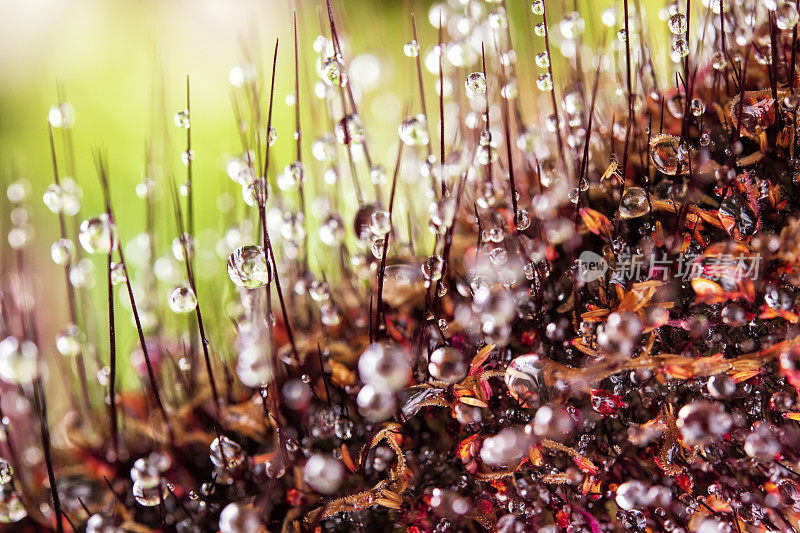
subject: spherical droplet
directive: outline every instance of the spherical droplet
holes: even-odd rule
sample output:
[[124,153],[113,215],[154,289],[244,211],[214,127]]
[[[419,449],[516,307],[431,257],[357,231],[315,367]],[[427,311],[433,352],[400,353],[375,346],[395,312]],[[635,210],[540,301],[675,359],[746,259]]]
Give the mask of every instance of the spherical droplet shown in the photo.
[[419,55],[420,46],[416,40],[412,40],[406,43],[405,43],[403,48],[404,54],[408,57],[413,58]]
[[545,366],[545,362],[539,355],[533,354],[526,354],[518,357],[511,361],[506,369],[504,377],[505,382],[511,396],[523,406],[528,408],[536,406],[539,400],[539,395],[541,384],[539,375]]
[[442,278],[444,261],[441,255],[432,255],[426,259],[422,266],[422,273],[425,279],[432,282]]
[[782,30],[788,30],[792,29],[797,25],[799,16],[797,7],[794,1],[783,1],[778,7],[775,13],[775,22],[777,27]]
[[391,222],[389,214],[387,211],[379,209],[371,213],[369,229],[377,236],[384,236],[389,233],[391,226]]
[[624,192],[621,199],[619,211],[622,218],[630,219],[640,217],[646,214],[650,211],[650,205],[648,202],[646,191],[640,187],[628,187]]
[[133,484],[132,492],[135,499],[140,505],[147,507],[152,507],[160,504],[163,500],[167,498],[169,494],[165,483],[161,482],[155,486],[149,487],[141,481],[135,481]]
[[118,246],[118,239],[116,226],[105,213],[100,215],[83,221],[80,226],[79,239],[81,245],[87,253],[94,254],[108,254]]
[[307,462],[303,470],[303,479],[309,486],[317,492],[328,495],[336,492],[341,485],[344,478],[344,468],[341,462],[328,455],[318,454],[314,454]]
[[548,91],[552,90],[553,86],[552,78],[548,72],[544,72],[538,75],[537,82],[537,87],[542,91]]
[[466,93],[469,98],[484,94],[486,91],[487,86],[485,77],[482,72],[473,72],[466,77],[465,82]]
[[394,412],[395,406],[395,398],[393,393],[385,388],[367,384],[359,392],[357,396],[357,403],[359,407],[359,412],[371,422],[379,422],[389,419]]
[[427,122],[424,115],[420,114],[406,118],[399,127],[398,130],[401,140],[408,146],[423,146],[428,144],[429,140],[429,136],[427,128]]
[[213,440],[210,446],[210,459],[215,465],[223,469],[232,470],[236,468],[244,462],[246,455],[239,444],[235,442],[223,435]]
[[0,341],[0,379],[10,384],[23,384],[28,383],[36,376],[38,367],[38,349],[35,344],[29,341],[20,341],[15,337],[10,336]]
[[73,243],[70,239],[64,238],[54,242],[51,247],[51,257],[54,263],[61,266],[67,266],[75,254],[75,247]]
[[219,521],[219,529],[220,533],[253,533],[261,530],[261,519],[258,513],[253,507],[234,502],[226,505],[220,514]]
[[468,370],[468,366],[461,352],[453,347],[443,346],[438,348],[431,353],[428,369],[432,377],[437,380],[449,383],[456,383],[465,377]]
[[171,310],[175,313],[188,313],[194,310],[197,306],[197,297],[189,282],[183,282],[174,288],[170,293],[168,299],[168,304]]
[[674,135],[664,134],[659,134],[652,138],[650,142],[650,156],[651,160],[657,169],[661,172],[668,175],[675,175],[677,172],[680,139]]
[[238,248],[231,253],[227,262],[227,271],[231,281],[238,286],[250,289],[255,289],[263,286],[271,282],[272,276],[272,272],[271,265],[268,264],[264,250],[261,246],[251,245],[246,245]]
[[177,127],[188,130],[190,128],[190,124],[189,109],[183,109],[174,115],[174,122]]
[[686,16],[681,13],[676,13],[669,18],[668,25],[671,32],[675,35],[681,35],[685,33],[687,29],[687,23]]
[[78,355],[81,350],[81,330],[74,324],[69,324],[57,334],[55,341],[58,352],[67,357],[72,357]]

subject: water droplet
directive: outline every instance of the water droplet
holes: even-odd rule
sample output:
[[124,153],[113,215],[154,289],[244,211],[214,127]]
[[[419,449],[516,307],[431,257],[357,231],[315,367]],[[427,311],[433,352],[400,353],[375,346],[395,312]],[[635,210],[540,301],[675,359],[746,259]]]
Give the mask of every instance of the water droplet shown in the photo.
[[466,77],[465,82],[466,93],[469,98],[472,98],[485,93],[487,86],[485,77],[482,72],[473,72]]
[[432,377],[437,380],[449,383],[456,383],[465,377],[468,369],[467,364],[461,352],[454,348],[446,346],[443,346],[438,348],[431,353],[428,369]]
[[190,128],[190,124],[189,109],[183,109],[174,115],[174,122],[177,127],[188,130]]
[[550,60],[549,55],[546,50],[538,53],[535,57],[535,61],[536,65],[542,68],[548,68],[550,65]]
[[541,385],[540,378],[540,374],[545,367],[546,363],[539,355],[533,354],[526,354],[518,357],[511,361],[506,369],[504,377],[505,382],[511,396],[520,403],[523,407],[530,408],[538,405]]
[[678,156],[680,140],[677,136],[666,134],[659,134],[652,138],[650,142],[650,156],[651,160],[657,169],[661,172],[668,175],[676,175],[678,166]]
[[799,16],[798,15],[798,9],[793,1],[783,1],[778,7],[775,14],[775,21],[778,28],[782,30],[788,30],[792,29],[797,25]]
[[413,58],[419,55],[420,46],[416,40],[412,40],[406,43],[405,43],[403,48],[404,54],[408,57]]
[[303,470],[303,479],[309,486],[317,492],[328,495],[336,492],[341,485],[344,478],[344,468],[341,462],[328,455],[316,454],[309,458]]
[[169,494],[165,484],[162,482],[150,488],[140,481],[135,481],[133,484],[132,492],[135,499],[140,505],[147,507],[152,507],[160,504],[162,500],[166,499]]
[[87,253],[94,254],[108,254],[117,247],[118,243],[117,229],[115,225],[106,214],[101,214],[100,216],[88,219],[83,221],[80,226],[79,239],[81,245]]
[[429,141],[429,136],[427,128],[427,122],[424,115],[420,114],[406,118],[398,128],[398,132],[401,139],[407,146],[420,146],[427,145]]
[[540,73],[537,79],[537,87],[542,91],[549,91],[553,89],[553,84],[552,79],[549,72]]
[[67,129],[71,128],[74,123],[74,108],[69,102],[63,102],[51,107],[48,114],[48,122],[55,128],[60,128]]
[[364,383],[372,385],[378,388],[383,388],[395,391],[399,390],[406,385],[411,375],[411,367],[409,359],[405,351],[396,344],[389,342],[371,343],[361,355],[358,362],[359,375]]
[[534,14],[538,15],[542,15],[544,12],[544,0],[533,0],[531,4],[531,10]]
[[330,86],[334,87],[338,87],[346,85],[347,79],[342,63],[337,57],[333,57],[326,58],[321,67],[321,76],[324,82]]
[[395,405],[395,397],[389,390],[369,384],[366,384],[359,392],[357,396],[357,403],[359,407],[359,411],[364,417],[373,422],[378,422],[386,420],[394,413]]
[[377,236],[384,236],[389,233],[391,226],[390,214],[387,211],[378,209],[371,214],[369,229]]
[[55,341],[58,352],[67,357],[77,356],[81,350],[81,330],[74,324],[69,324],[56,335]]
[[223,469],[230,470],[235,469],[244,462],[246,455],[240,445],[223,435],[215,439],[210,446],[210,459],[215,465]]
[[650,206],[647,199],[646,191],[640,187],[629,187],[625,189],[621,199],[619,211],[621,217],[627,219],[640,217],[646,214],[650,211]]
[[171,291],[168,298],[168,304],[171,310],[175,313],[188,313],[194,310],[197,306],[197,298],[193,290],[188,282],[182,282]]
[[441,255],[432,255],[426,259],[422,266],[422,273],[424,278],[429,281],[436,281],[442,278],[444,261]]
[[668,24],[670,31],[675,35],[681,35],[685,33],[687,29],[687,23],[686,16],[681,13],[676,13],[669,18]]
[[238,248],[231,253],[227,262],[227,271],[231,281],[238,286],[249,289],[253,289],[261,287],[271,282],[272,276],[272,271],[271,267],[267,262],[266,255],[262,246],[250,245],[246,245]]
[[73,243],[70,239],[64,238],[54,242],[51,247],[51,257],[54,263],[61,266],[65,266],[69,264],[72,258],[75,254],[75,247]]

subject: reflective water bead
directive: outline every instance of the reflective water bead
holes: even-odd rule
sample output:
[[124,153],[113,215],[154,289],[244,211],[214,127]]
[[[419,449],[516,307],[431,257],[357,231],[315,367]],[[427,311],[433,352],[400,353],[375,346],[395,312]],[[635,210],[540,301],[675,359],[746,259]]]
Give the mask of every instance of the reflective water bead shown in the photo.
[[188,281],[180,284],[171,291],[168,298],[168,304],[170,309],[175,313],[188,313],[194,310],[197,306],[197,298],[194,291],[191,287]]
[[280,233],[286,240],[297,243],[302,241],[306,235],[304,223],[304,217],[302,213],[284,212],[283,219],[280,228]]
[[670,57],[674,62],[678,62],[684,58],[689,55],[689,46],[685,39],[679,38],[674,41],[671,46],[670,51]]
[[327,495],[335,493],[341,485],[344,479],[344,468],[342,463],[330,456],[321,454],[315,454],[309,458],[303,469],[303,479],[309,486],[317,492]]
[[387,179],[387,175],[385,169],[380,165],[373,165],[370,169],[369,173],[370,177],[370,182],[374,185],[382,185],[386,183]]
[[659,134],[652,138],[650,142],[650,156],[651,160],[657,169],[661,172],[668,175],[676,175],[678,166],[678,156],[680,140],[677,136],[666,134]]
[[544,12],[544,0],[533,0],[531,4],[531,10],[534,14],[538,15],[542,15]]
[[366,418],[372,422],[379,422],[389,419],[394,412],[395,406],[395,397],[391,392],[384,388],[366,384],[359,392],[356,398],[360,413]]
[[511,361],[506,369],[504,377],[505,383],[512,397],[516,400],[524,407],[528,408],[533,407],[538,404],[540,388],[540,375],[545,366],[546,362],[538,355],[534,354],[526,354],[518,357]]
[[246,455],[239,444],[235,442],[223,435],[214,439],[210,446],[210,459],[215,465],[221,468],[231,470],[236,468],[244,462]]
[[278,177],[278,188],[285,191],[296,189],[304,183],[305,179],[305,172],[304,165],[299,161],[295,161],[285,166],[283,173]]
[[797,25],[799,16],[797,7],[794,1],[790,0],[784,0],[779,5],[775,13],[775,22],[777,27],[782,30],[788,30],[792,29]]
[[650,211],[650,205],[648,202],[646,191],[640,187],[629,187],[625,189],[620,202],[619,212],[621,217],[627,219],[640,217],[646,214]]
[[225,506],[220,514],[219,521],[219,529],[220,533],[249,533],[256,532],[261,530],[261,518],[256,510],[251,506],[246,506],[242,504],[233,502]]
[[81,332],[77,325],[73,324],[68,324],[65,328],[60,331],[56,336],[55,342],[58,352],[64,356],[71,357],[78,355],[81,350]]
[[74,107],[68,102],[62,102],[51,107],[48,114],[48,122],[55,128],[60,128],[67,129],[71,128],[74,123]]
[[0,484],[4,485],[10,483],[13,477],[13,468],[11,464],[4,458],[0,457]]
[[166,486],[163,482],[152,487],[148,487],[140,481],[134,481],[132,489],[132,493],[136,502],[145,507],[152,507],[158,505],[168,497],[169,493]]
[[253,289],[261,287],[271,282],[272,276],[272,271],[271,267],[267,262],[266,254],[261,246],[253,245],[246,245],[238,248],[231,253],[227,262],[227,272],[232,282],[238,286],[249,289]]
[[487,86],[485,77],[482,72],[473,72],[466,77],[465,82],[466,93],[469,98],[484,94],[486,91]]
[[81,245],[87,253],[94,254],[108,254],[118,246],[118,239],[116,226],[105,213],[100,215],[83,221],[80,226],[79,235],[79,240]]
[[456,383],[465,377],[468,370],[468,365],[460,351],[452,347],[446,346],[442,346],[433,351],[430,356],[430,361],[428,367],[430,374],[434,379],[450,383]]
[[344,238],[345,230],[344,225],[341,219],[338,215],[332,214],[326,217],[319,229],[319,236],[321,241],[328,246],[336,246],[340,244]]
[[190,128],[190,124],[189,109],[183,109],[174,115],[174,122],[177,127],[188,130]]
[[188,150],[181,152],[181,159],[184,165],[185,166],[189,166],[192,161],[194,161],[195,155],[193,150]]
[[411,375],[411,367],[409,359],[405,351],[399,346],[390,342],[371,343],[360,356],[358,362],[359,375],[363,383],[395,391],[399,390],[406,385]]
[[114,286],[123,284],[127,282],[127,275],[125,267],[123,263],[119,262],[115,262],[111,264],[111,281]]
[[0,341],[0,379],[10,384],[23,384],[28,383],[36,376],[38,367],[38,349],[35,344],[29,341],[20,341],[15,337],[10,336]]
[[384,210],[380,209],[373,212],[371,215],[369,227],[374,234],[378,236],[383,236],[389,233],[391,226],[391,221],[389,213]]
[[332,56],[325,59],[321,67],[321,76],[324,82],[330,86],[335,87],[343,86],[347,83],[346,76],[342,63],[337,57]]
[[43,201],[50,211],[56,214],[61,213],[63,205],[62,196],[62,190],[59,184],[52,184],[48,186],[43,194]]
[[70,239],[64,238],[54,242],[51,246],[51,257],[54,263],[61,266],[65,266],[69,264],[72,258],[75,254],[75,247],[73,243]]
[[360,144],[364,142],[364,131],[359,118],[358,115],[352,114],[348,114],[338,122],[335,128],[335,136],[337,141],[341,144]]
[[17,492],[11,485],[0,487],[0,523],[13,523],[18,522],[27,516],[27,512]]
[[372,241],[370,246],[370,250],[373,257],[378,260],[382,259],[383,255],[384,248],[386,240],[382,237],[375,237]]
[[420,114],[405,118],[398,129],[399,136],[404,143],[409,146],[427,145],[429,141],[429,136],[427,128],[427,122],[424,115]]
[[538,22],[534,27],[534,31],[535,35],[540,37],[544,37],[546,33],[546,28],[544,22]]
[[670,31],[675,35],[681,35],[685,33],[687,29],[687,23],[686,16],[681,13],[676,13],[669,18],[668,24]]
[[432,255],[427,258],[421,267],[424,278],[429,281],[436,281],[442,278],[444,261],[441,255]]
[[696,98],[691,101],[690,106],[691,111],[694,116],[698,117],[702,115],[706,109],[706,104],[702,99]]
[[404,44],[403,48],[404,54],[408,57],[413,58],[419,55],[420,46],[416,40],[412,40]]
[[723,52],[719,51],[715,51],[712,57],[712,67],[716,70],[724,70],[727,65],[727,61]]
[[536,65],[542,68],[546,68],[550,66],[550,59],[549,55],[546,50],[538,53],[535,57],[535,61]]
[[552,79],[549,72],[540,73],[537,79],[537,87],[542,91],[548,91],[552,90],[553,86]]

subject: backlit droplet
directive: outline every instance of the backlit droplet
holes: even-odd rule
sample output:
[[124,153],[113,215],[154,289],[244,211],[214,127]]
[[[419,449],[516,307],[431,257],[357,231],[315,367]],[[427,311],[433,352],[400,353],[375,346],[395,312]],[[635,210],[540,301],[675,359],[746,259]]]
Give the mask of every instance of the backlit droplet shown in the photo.
[[11,482],[13,475],[13,468],[9,462],[5,458],[0,458],[0,484],[7,484]]
[[384,210],[376,210],[371,215],[369,228],[376,236],[383,236],[389,233],[391,226],[391,220],[388,212]]
[[83,221],[80,226],[79,239],[81,245],[87,253],[94,254],[107,254],[116,248],[118,244],[117,230],[115,225],[105,213],[100,216],[88,219]]
[[123,263],[119,262],[116,262],[111,264],[111,280],[113,285],[120,285],[127,282],[127,275],[125,267]]
[[542,15],[544,12],[544,0],[533,0],[531,4],[531,10],[534,14],[538,15]]
[[327,455],[317,454],[310,457],[303,470],[303,479],[312,489],[322,494],[334,494],[340,486],[344,478],[344,468],[342,463]]
[[213,440],[210,446],[210,460],[217,466],[227,470],[231,470],[236,468],[244,462],[246,456],[240,445],[223,435]]
[[394,412],[396,402],[394,395],[384,387],[377,387],[367,383],[359,392],[357,396],[357,403],[359,407],[359,412],[370,421],[377,422],[387,420]]
[[727,65],[727,61],[723,52],[719,51],[715,51],[713,55],[712,60],[712,67],[716,70],[724,70]]
[[542,91],[548,91],[552,90],[553,86],[552,79],[549,72],[544,72],[538,75],[537,82],[537,87]]
[[438,348],[431,353],[428,369],[432,377],[437,380],[449,383],[456,383],[465,377],[468,370],[468,366],[461,352],[452,347],[444,346]]
[[364,131],[358,116],[354,114],[348,114],[338,122],[335,128],[335,136],[338,143],[343,144],[360,144],[364,142]]
[[399,127],[398,131],[401,139],[407,146],[427,145],[429,141],[429,135],[427,129],[427,122],[424,115],[420,114],[405,119]]
[[67,357],[73,357],[79,354],[81,350],[81,330],[74,324],[69,324],[57,334],[55,341],[58,352]]
[[151,487],[147,487],[146,484],[141,481],[134,481],[132,489],[132,493],[136,502],[145,507],[152,507],[158,505],[169,496],[169,491],[168,491],[165,483],[161,482],[155,486]]
[[51,107],[48,114],[48,122],[55,128],[69,129],[74,123],[74,110],[72,105],[67,102],[63,102]]
[[65,239],[60,239],[52,244],[51,249],[51,257],[54,263],[61,266],[67,266],[75,254],[75,247],[73,243],[70,239],[64,238]]
[[57,214],[61,212],[63,204],[62,199],[62,191],[60,185],[54,184],[50,184],[43,194],[43,202],[53,213]]
[[466,77],[465,82],[466,93],[469,98],[484,94],[486,91],[486,79],[482,72],[473,72]]
[[529,354],[520,356],[511,361],[506,369],[504,377],[505,382],[511,396],[519,402],[522,406],[527,408],[534,407],[539,404],[539,394],[541,386],[540,378],[540,374],[545,365],[545,361],[539,356],[535,354]]
[[422,273],[425,279],[429,281],[436,281],[442,278],[444,261],[441,255],[432,255],[426,259],[422,266]]
[[175,313],[187,313],[193,311],[197,305],[197,298],[193,290],[188,282],[183,282],[173,289],[170,293],[168,299],[168,304],[171,310]]
[[220,514],[219,521],[219,529],[220,533],[248,533],[255,532],[260,530],[261,518],[256,510],[251,506],[247,506],[234,502],[226,505]]
[[364,383],[373,385],[380,388],[386,388],[393,391],[399,390],[405,386],[411,376],[411,364],[406,352],[396,344],[389,342],[371,343],[361,355],[358,362],[359,375]]
[[673,34],[677,35],[681,35],[685,33],[687,29],[687,23],[686,16],[681,13],[676,13],[669,18],[668,25],[670,30]]
[[689,52],[689,45],[685,39],[680,38],[675,40],[672,44],[670,49],[670,53],[671,59],[675,62],[677,62],[688,56]]
[[258,288],[270,283],[272,275],[271,266],[267,264],[266,255],[262,247],[254,245],[245,245],[234,250],[230,255],[227,262],[227,271],[231,281],[238,286],[250,289]]
[[664,134],[659,134],[652,138],[650,142],[650,156],[651,160],[657,169],[661,172],[668,175],[675,175],[678,167],[678,156],[680,139],[674,135]]
[[36,376],[38,352],[36,345],[29,341],[20,341],[15,337],[10,336],[0,341],[0,379],[10,384],[21,384],[28,383]]
[[550,66],[550,60],[549,55],[546,50],[538,53],[535,57],[535,62],[538,66],[542,68],[546,68]]
[[346,83],[346,77],[342,63],[335,57],[329,57],[322,63],[321,73],[323,81],[330,86],[335,87],[344,86]]
[[418,43],[415,39],[404,44],[403,50],[405,55],[408,57],[413,58],[418,56],[420,48]]
[[177,127],[184,129],[189,129],[190,125],[189,109],[185,109],[180,111],[174,115],[174,122]]
[[794,1],[790,0],[784,0],[778,7],[775,13],[775,22],[777,27],[782,30],[789,30],[794,28],[798,22],[798,10]]
[[338,246],[343,240],[345,231],[343,222],[338,215],[332,214],[326,218],[320,227],[319,232],[320,239],[326,246]]
[[647,214],[650,210],[650,206],[647,199],[646,191],[640,187],[627,187],[624,192],[621,199],[619,208],[620,216],[627,219],[639,217]]

